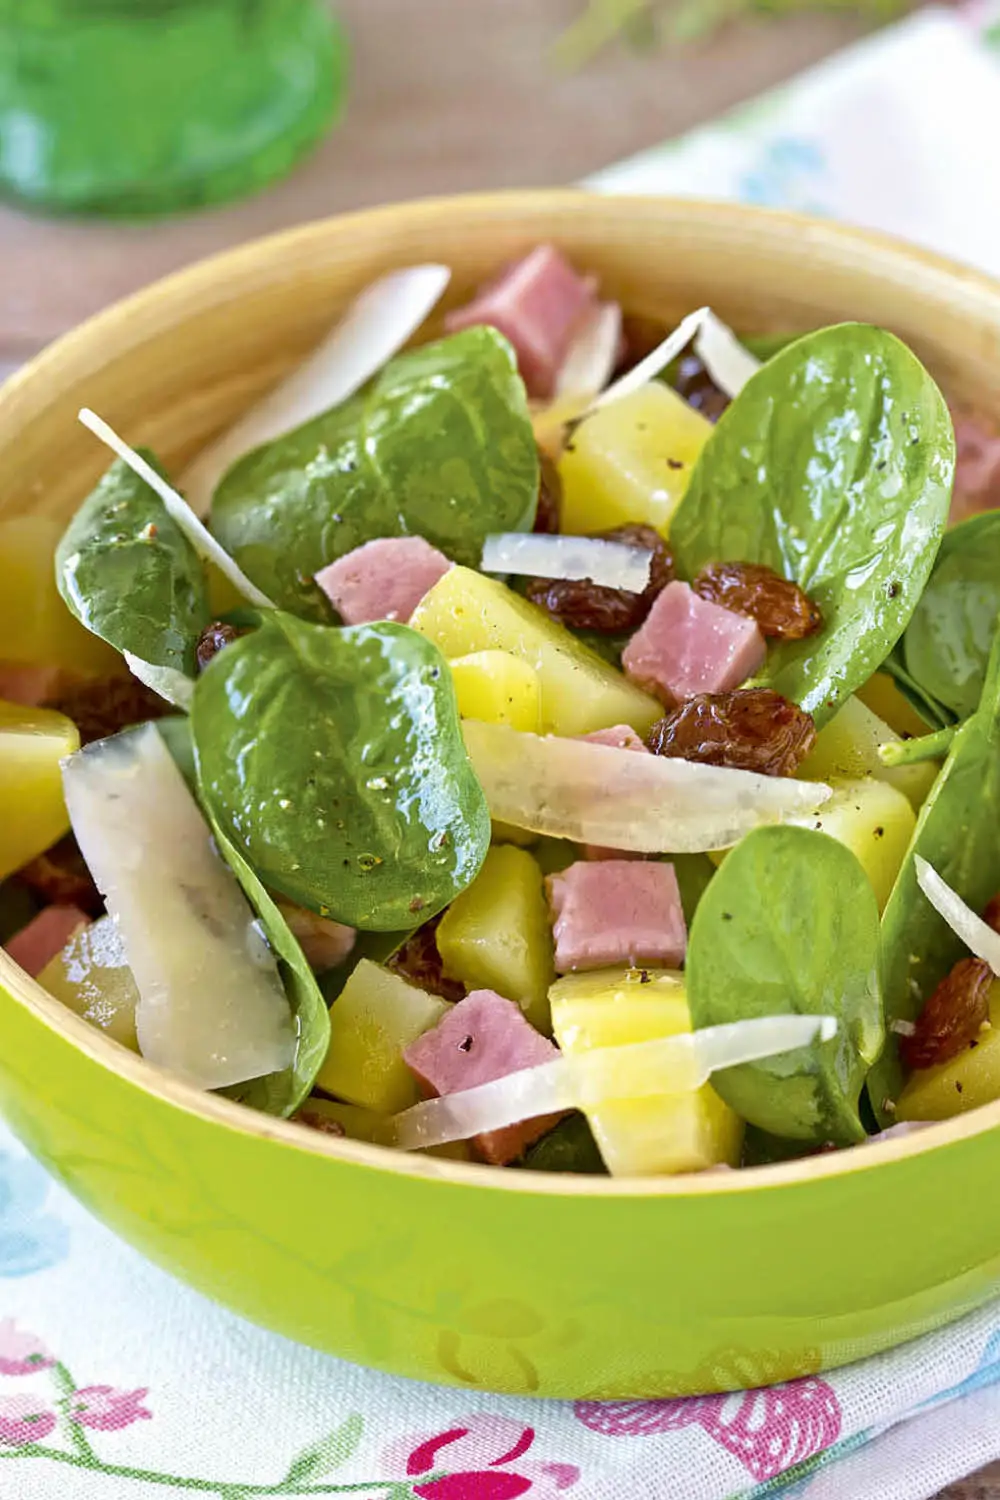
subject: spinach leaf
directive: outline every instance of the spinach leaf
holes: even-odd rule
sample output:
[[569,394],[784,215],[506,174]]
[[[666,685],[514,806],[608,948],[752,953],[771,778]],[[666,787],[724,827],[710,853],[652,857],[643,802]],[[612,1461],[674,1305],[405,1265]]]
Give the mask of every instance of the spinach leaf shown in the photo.
[[774,357],[754,375],[718,422],[695,467],[688,489],[671,525],[671,540],[681,571],[690,578],[711,561],[762,562],[800,585],[823,611],[824,627],[813,637],[772,647],[758,680],[797,702],[821,724],[882,662],[908,622],[928,578],[946,519],[954,467],[954,436],[946,404],[930,376],[904,345],[885,331],[848,323],[805,336]]
[[977,710],[1000,607],[1000,512],[992,511],[974,516],[945,533],[934,568],[901,642],[907,672],[924,695],[963,720]]
[[[975,714],[958,728],[944,764],[919,815],[916,829],[882,917],[882,949],[887,1021],[913,1021],[937,984],[967,949],[919,891],[914,859],[919,853],[968,904],[979,912],[1000,886],[1000,634],[995,635],[981,701]],[[893,1124],[892,1102],[898,1097],[903,1075],[891,1029],[888,1046],[868,1081],[869,1098],[881,1125]]]
[[[144,662],[192,677],[196,674],[195,650],[201,631],[210,621],[206,576],[201,560],[156,493],[120,460],[114,463],[71,521],[56,551],[56,582],[69,609],[86,628],[122,652],[127,651]],[[162,473],[152,453],[141,454]]]
[[531,1147],[518,1165],[526,1170],[597,1175],[609,1175],[586,1117],[581,1113],[574,1112],[565,1118]]
[[309,624],[281,612],[264,612],[259,630],[228,645],[199,678],[194,696],[193,727],[200,787],[213,818],[269,887],[312,910],[361,929],[398,932],[432,916],[473,880],[491,841],[489,812],[463,743],[451,674],[435,645],[406,626],[385,622],[342,629]]
[[838,1034],[829,1041],[712,1075],[714,1089],[749,1123],[782,1138],[845,1144],[865,1137],[857,1105],[865,1076],[883,1046],[884,1033],[879,975],[878,912],[872,887],[855,856],[844,846],[823,833],[792,827],[765,827],[750,833],[731,851],[703,895],[692,926],[686,965],[687,989],[693,1026],[704,1027],[773,1013],[833,1014],[839,1022]]
[[913,710],[933,732],[951,727],[956,723],[955,716],[942,704],[924,692],[906,668],[903,658],[903,641],[899,640],[879,669],[890,676],[901,694]]
[[252,580],[283,608],[321,621],[333,618],[328,602],[313,580],[323,566],[373,538],[414,534],[424,537],[457,562],[478,567],[484,537],[491,532],[530,529],[534,519],[539,480],[538,458],[524,391],[510,344],[495,330],[480,326],[409,352],[390,362],[367,390],[336,409],[244,457],[224,478],[213,500],[211,528]]

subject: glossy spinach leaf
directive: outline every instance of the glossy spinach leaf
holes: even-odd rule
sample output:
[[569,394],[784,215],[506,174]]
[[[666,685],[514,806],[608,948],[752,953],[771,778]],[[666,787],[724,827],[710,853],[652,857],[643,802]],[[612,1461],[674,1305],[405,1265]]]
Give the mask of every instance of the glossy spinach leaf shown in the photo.
[[[195,651],[201,630],[210,622],[207,584],[203,564],[183,531],[177,526],[158,495],[122,461],[116,461],[74,516],[56,551],[56,581],[65,603],[84,626],[122,652],[128,652],[147,663],[193,677],[196,671]],[[153,455],[145,451],[142,456],[162,472]]]
[[946,520],[954,468],[954,434],[942,394],[914,355],[894,336],[870,326],[846,323],[802,337],[773,358],[754,375],[718,422],[695,467],[688,489],[671,525],[671,541],[682,573],[689,578],[713,561],[759,561],[798,583],[823,611],[824,627],[813,637],[772,647],[758,680],[799,703],[821,723],[880,665],[906,626],[928,578]]
[[945,533],[933,570],[902,640],[903,656],[908,673],[922,694],[964,720],[978,707],[1000,607],[1000,512],[989,511],[966,520]]
[[770,1014],[789,1013],[834,1015],[840,1023],[834,1039],[712,1075],[714,1089],[750,1124],[785,1139],[846,1144],[866,1136],[857,1107],[865,1076],[883,1046],[884,1033],[879,972],[879,924],[874,892],[857,859],[846,847],[821,832],[791,827],[767,827],[753,831],[731,851],[702,897],[692,926],[686,964],[687,991],[693,1026],[702,1027]]
[[706,853],[676,853],[665,857],[665,861],[673,865],[678,884],[685,921],[689,930],[698,906],[716,872],[716,866]]
[[[917,825],[882,918],[882,949],[887,1023],[914,1020],[938,982],[968,950],[920,892],[916,878],[914,856],[921,855],[974,910],[981,911],[1000,886],[1000,634],[995,634],[982,696],[977,712],[957,729],[949,753],[918,818]],[[903,1075],[891,1029],[885,1053],[867,1081],[871,1104],[881,1126],[893,1124],[892,1104],[898,1097]]]
[[473,880],[491,841],[486,801],[464,749],[451,674],[435,645],[406,626],[385,622],[342,629],[311,624],[285,613],[265,613],[259,630],[228,645],[199,678],[194,697],[193,726],[200,787],[213,817],[269,887],[308,908],[362,930],[401,931],[432,916]]
[[526,1170],[594,1175],[609,1175],[587,1119],[582,1113],[574,1112],[565,1118],[531,1147],[527,1151],[520,1166]]
[[484,537],[491,532],[531,529],[539,484],[538,458],[524,391],[510,344],[492,328],[477,327],[404,354],[389,363],[365,392],[282,438],[247,455],[224,478],[213,500],[211,528],[252,580],[283,608],[320,620],[332,619],[329,603],[313,581],[315,573],[341,555],[376,537],[421,535],[459,563],[478,567]]

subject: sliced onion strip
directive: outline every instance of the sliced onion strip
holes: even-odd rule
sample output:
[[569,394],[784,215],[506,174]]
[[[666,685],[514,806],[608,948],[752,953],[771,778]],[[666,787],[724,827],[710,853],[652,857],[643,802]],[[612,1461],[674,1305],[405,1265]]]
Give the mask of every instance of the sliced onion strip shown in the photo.
[[760,361],[741,344],[732,330],[708,308],[694,339],[694,351],[702,361],[714,384],[731,399],[735,398],[760,367]]
[[973,954],[987,963],[995,975],[1000,976],[1000,935],[978,916],[944,880],[925,859],[917,855],[915,861],[917,882],[926,898],[955,934],[963,941]]
[[490,535],[485,539],[481,567],[484,572],[521,575],[561,580],[589,580],[597,585],[639,593],[648,585],[652,554],[649,550],[607,540],[567,535],[551,535],[515,532]]
[[590,398],[599,394],[609,382],[617,362],[622,330],[622,311],[618,303],[599,303],[588,312],[575,336],[556,380],[555,401],[579,395]]
[[591,1108],[612,1100],[637,1099],[691,1092],[701,1087],[715,1071],[783,1053],[835,1035],[838,1025],[833,1017],[786,1015],[755,1018],[651,1041],[598,1049],[515,1072],[474,1088],[423,1102],[393,1117],[390,1142],[403,1151],[426,1148],[513,1126],[525,1120],[573,1108]]

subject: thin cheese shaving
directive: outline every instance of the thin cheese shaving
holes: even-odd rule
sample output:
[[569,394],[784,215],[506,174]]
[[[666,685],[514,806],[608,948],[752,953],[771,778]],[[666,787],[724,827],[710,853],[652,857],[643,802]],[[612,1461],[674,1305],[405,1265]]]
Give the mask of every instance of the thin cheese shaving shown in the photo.
[[648,585],[652,554],[649,550],[610,541],[576,536],[523,533],[503,533],[488,536],[484,543],[481,567],[486,572],[563,580],[588,580],[596,585],[639,593]]
[[556,380],[555,393],[556,402],[575,396],[595,397],[604,389],[612,375],[617,361],[622,329],[622,311],[618,303],[603,303],[595,306],[586,316],[573,341]]
[[952,930],[975,955],[987,963],[995,975],[1000,976],[1000,935],[978,916],[944,880],[925,859],[918,855],[915,859],[916,876],[919,887],[929,902]]
[[714,384],[731,399],[735,398],[760,367],[760,361],[741,344],[731,329],[708,308],[695,336],[694,351],[702,361]]

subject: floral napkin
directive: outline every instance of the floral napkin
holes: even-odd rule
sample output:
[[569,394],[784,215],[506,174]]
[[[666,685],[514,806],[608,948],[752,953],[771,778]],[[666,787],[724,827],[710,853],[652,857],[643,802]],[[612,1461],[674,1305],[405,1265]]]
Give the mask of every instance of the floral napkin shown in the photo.
[[[0,1500],[163,1500],[352,1495],[357,1500],[659,1500],[920,1500],[1000,1456],[1000,1304],[864,1364],[772,1389],[684,1400],[554,1403],[425,1386],[373,1374],[258,1330],[177,1284],[113,1238],[41,1170],[0,1126]],[[987,18],[930,10],[888,30],[714,125],[599,174],[590,185],[623,192],[689,192],[806,209],[893,231],[1000,273],[1000,176],[994,164],[1000,129],[1000,31]],[[738,1382],[740,1357],[720,1349],[715,1364],[730,1362]]]

